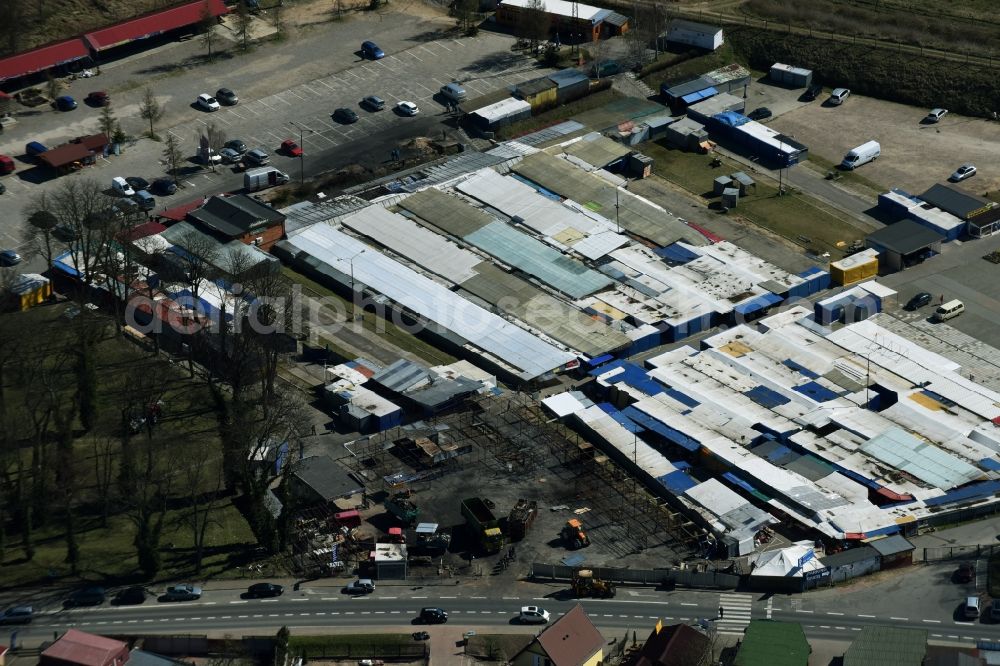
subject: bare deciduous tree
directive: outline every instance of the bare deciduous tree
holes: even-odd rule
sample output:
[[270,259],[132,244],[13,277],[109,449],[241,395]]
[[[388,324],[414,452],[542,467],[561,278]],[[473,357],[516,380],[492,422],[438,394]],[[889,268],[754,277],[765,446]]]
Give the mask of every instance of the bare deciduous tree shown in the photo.
[[152,88],[148,86],[144,91],[139,106],[139,112],[141,117],[149,122],[149,137],[154,140],[158,139],[155,133],[155,124],[165,116],[165,109],[157,99]]
[[199,24],[202,31],[202,44],[207,48],[207,55],[209,59],[213,59],[213,46],[215,42],[215,28],[217,24],[217,19],[213,16],[209,0],[205,0],[204,4],[201,11]]
[[163,151],[163,158],[169,175],[173,177],[175,184],[178,184],[178,173],[183,162],[184,158],[180,145],[180,141],[177,136],[168,131]]
[[240,49],[244,52],[248,51],[250,47],[250,38],[253,19],[245,2],[241,1],[236,4],[236,9],[234,13],[235,25],[235,32],[240,44]]

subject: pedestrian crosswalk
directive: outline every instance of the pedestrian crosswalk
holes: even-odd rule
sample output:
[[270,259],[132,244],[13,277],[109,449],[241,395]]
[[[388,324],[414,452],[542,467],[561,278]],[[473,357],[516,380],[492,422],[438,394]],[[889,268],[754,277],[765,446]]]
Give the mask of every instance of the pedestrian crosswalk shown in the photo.
[[722,593],[719,600],[720,612],[716,624],[718,633],[726,635],[737,635],[742,636],[745,629],[750,623],[751,617],[753,594]]

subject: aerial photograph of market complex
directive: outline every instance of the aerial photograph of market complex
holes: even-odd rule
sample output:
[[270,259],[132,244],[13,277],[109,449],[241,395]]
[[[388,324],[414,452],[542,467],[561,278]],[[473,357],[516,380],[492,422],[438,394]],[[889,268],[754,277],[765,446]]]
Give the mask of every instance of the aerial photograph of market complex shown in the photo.
[[993,0],[547,0],[0,0],[0,666],[1000,666],[1000,11]]

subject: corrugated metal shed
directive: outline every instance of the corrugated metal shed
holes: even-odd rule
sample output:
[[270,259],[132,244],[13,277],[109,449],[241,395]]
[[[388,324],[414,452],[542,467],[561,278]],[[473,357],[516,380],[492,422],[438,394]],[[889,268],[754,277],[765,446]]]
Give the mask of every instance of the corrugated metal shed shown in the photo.
[[402,200],[398,205],[446,233],[459,238],[463,238],[495,221],[494,217],[456,197],[450,196],[434,188],[427,188]]
[[482,261],[481,257],[450,242],[440,235],[402,216],[388,211],[378,206],[370,206],[345,220],[346,226],[372,239],[396,253],[411,260],[430,271],[457,283],[461,283],[475,275],[474,267]]
[[[616,189],[601,178],[578,169],[565,160],[543,153],[538,153],[527,157],[513,167],[516,172],[550,190],[580,203],[609,219],[615,219],[616,201]],[[665,210],[625,191],[617,191],[618,217],[622,228],[664,246],[680,240],[696,246],[708,244],[705,238]]]
[[564,152],[577,158],[596,168],[604,168],[632,153],[631,148],[608,138],[598,133],[592,133],[564,147]]
[[871,541],[869,545],[883,557],[894,555],[901,553],[913,551],[916,547],[901,535],[897,534],[892,536]]
[[612,285],[610,279],[513,228],[505,223],[497,221],[465,236],[465,240],[509,265],[513,266],[538,279],[574,299],[579,299]]
[[927,632],[923,630],[884,626],[871,625],[863,627],[861,632],[844,654],[843,666],[884,666],[889,663],[895,666],[921,666],[926,653],[927,641]]
[[291,233],[296,230],[315,223],[328,222],[371,205],[369,201],[352,195],[346,195],[316,202],[307,201],[299,202],[278,211],[286,216],[286,233]]
[[513,119],[530,116],[531,110],[531,104],[526,101],[512,98],[508,98],[495,103],[479,108],[469,115],[474,115],[484,120],[487,124],[492,125]]
[[409,360],[400,359],[372,376],[370,379],[390,391],[398,393],[413,389],[431,382],[431,374],[427,369]]
[[511,218],[518,217],[520,222],[542,235],[552,237],[567,229],[575,229],[586,235],[606,230],[601,223],[539,193],[537,189],[517,178],[510,176],[503,176],[491,169],[485,169],[456,185],[457,190],[501,212]]
[[629,344],[629,337],[608,326],[601,319],[591,317],[561,300],[555,298],[527,282],[489,263],[484,263],[477,267],[477,275],[461,285],[466,290],[501,310],[509,313],[571,348],[591,357],[620,349]]
[[[527,381],[559,368],[576,358],[509,322],[467,301],[443,286],[376,252],[356,239],[325,225],[314,225],[289,238],[287,244],[296,250],[316,258],[322,263],[342,273],[350,272],[350,259],[354,256],[354,273],[357,280],[413,312],[418,314],[467,341],[499,362],[510,366],[514,374]],[[369,250],[359,255],[362,249]]]
[[931,443],[919,439],[894,426],[861,446],[861,450],[894,468],[899,469],[935,487],[946,490],[980,479],[984,474],[981,470],[943,451]]
[[[525,144],[529,146],[540,146],[563,138],[586,129],[584,125],[574,120],[569,120],[557,124],[534,132],[530,134],[518,137],[517,141]],[[585,76],[581,74],[585,83],[590,80]],[[551,79],[562,72],[557,72],[549,77]]]

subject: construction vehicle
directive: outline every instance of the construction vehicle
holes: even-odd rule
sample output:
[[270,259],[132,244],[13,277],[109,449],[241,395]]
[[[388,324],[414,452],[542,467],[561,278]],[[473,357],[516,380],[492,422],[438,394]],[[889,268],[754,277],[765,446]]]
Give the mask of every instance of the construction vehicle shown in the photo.
[[438,531],[439,527],[437,523],[419,523],[415,530],[416,537],[412,549],[414,553],[418,555],[439,556],[444,554],[447,550],[450,544],[451,535],[447,533]]
[[582,522],[578,519],[574,518],[567,521],[561,532],[561,536],[567,547],[573,550],[575,550],[589,546],[590,542],[589,538],[583,529]]
[[592,570],[585,569],[575,571],[573,577],[571,585],[574,595],[578,598],[586,597],[605,598],[610,598],[614,597],[616,593],[616,589],[613,583],[595,577]]
[[419,508],[410,499],[411,494],[409,490],[390,495],[383,503],[386,510],[405,525],[411,525],[416,521],[419,514]]
[[504,546],[505,540],[497,519],[485,501],[477,497],[464,499],[461,506],[462,513],[466,520],[470,533],[482,552],[489,554],[498,553]]
[[507,524],[507,528],[508,534],[512,540],[519,540],[523,539],[537,516],[537,502],[523,499],[519,499],[509,514]]

